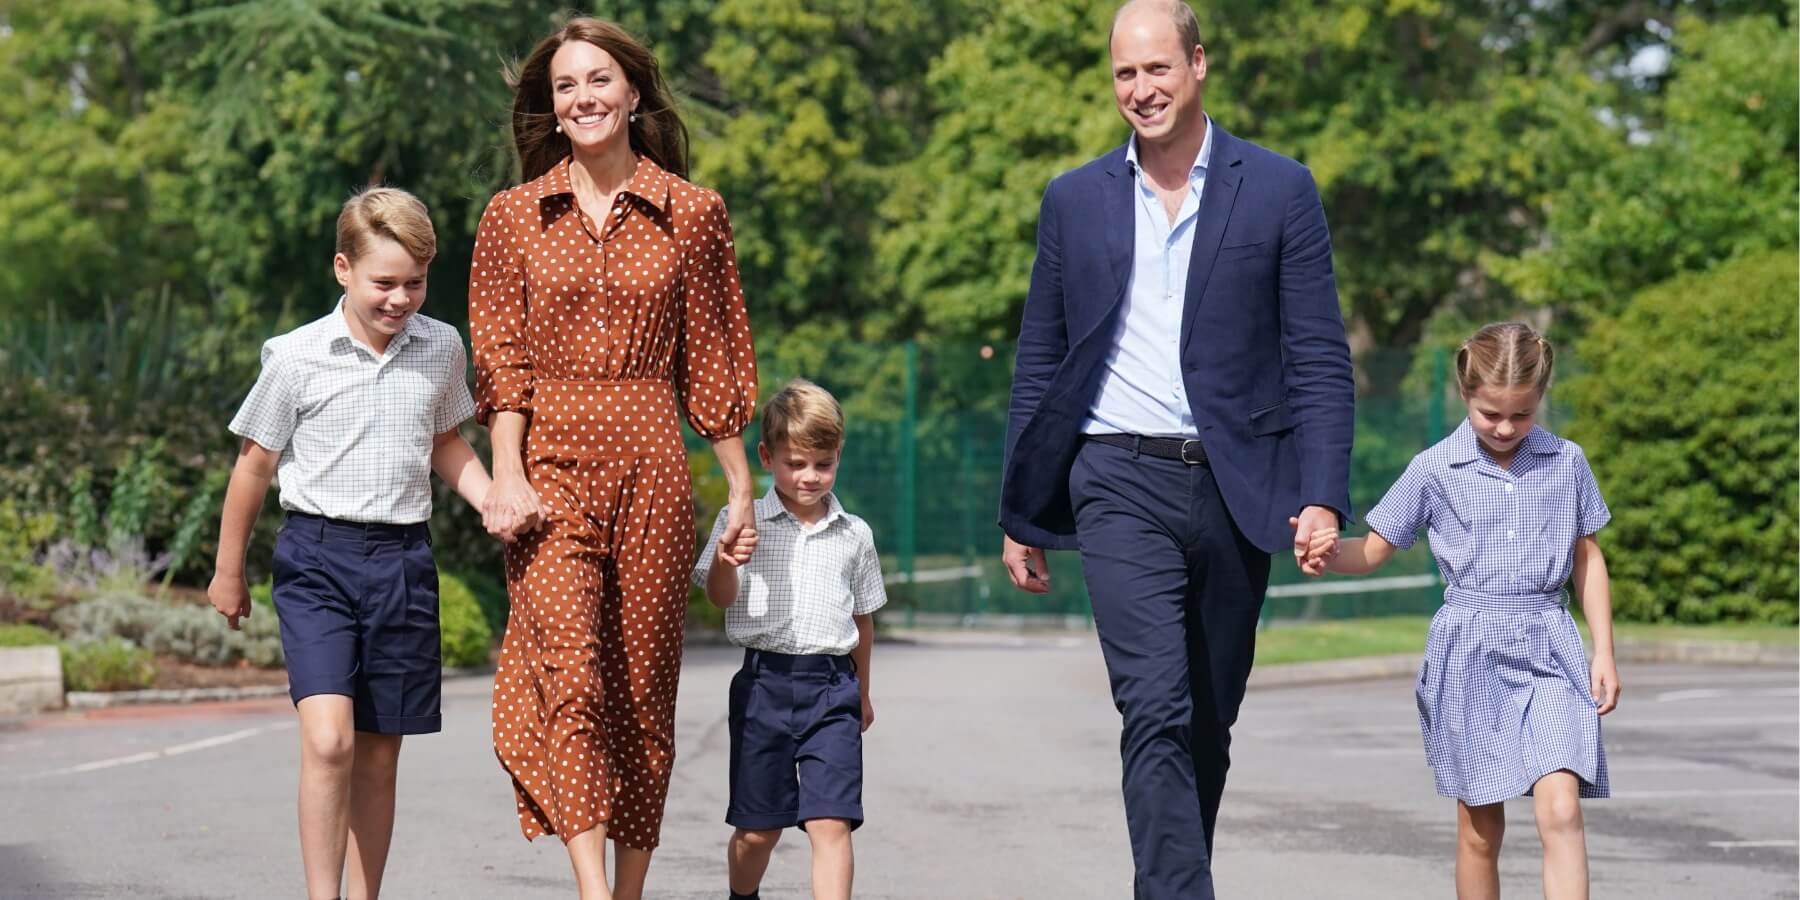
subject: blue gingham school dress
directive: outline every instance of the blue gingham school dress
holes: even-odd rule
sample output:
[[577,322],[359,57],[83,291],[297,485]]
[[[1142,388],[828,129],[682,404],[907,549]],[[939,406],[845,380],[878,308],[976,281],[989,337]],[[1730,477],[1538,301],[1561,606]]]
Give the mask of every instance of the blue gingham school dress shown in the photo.
[[1604,527],[1610,516],[1581,447],[1535,427],[1516,450],[1511,470],[1502,469],[1480,443],[1467,419],[1455,432],[1414,458],[1399,481],[1367,516],[1368,526],[1400,550],[1410,547],[1419,528],[1427,528],[1429,545],[1446,585],[1445,602],[1432,621],[1415,692],[1422,735],[1438,794],[1482,806],[1529,793],[1540,777],[1565,768],[1579,777],[1581,798],[1609,797],[1609,777],[1588,662],[1577,628],[1566,608],[1562,594],[1572,572],[1575,541]]

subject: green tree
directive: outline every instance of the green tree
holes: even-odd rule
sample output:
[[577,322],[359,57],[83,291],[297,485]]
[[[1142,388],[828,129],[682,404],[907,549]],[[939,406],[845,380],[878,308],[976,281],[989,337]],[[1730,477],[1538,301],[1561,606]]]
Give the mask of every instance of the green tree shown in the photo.
[[1794,623],[1800,583],[1796,579],[1800,454],[1793,435],[1800,410],[1794,387],[1800,376],[1794,245],[1732,261],[1706,273],[1683,275],[1636,295],[1619,314],[1599,319],[1576,348],[1588,371],[1558,390],[1578,411],[1567,435],[1585,448],[1614,517],[1602,536],[1614,582],[1614,605],[1623,619],[1700,622],[1734,618]]

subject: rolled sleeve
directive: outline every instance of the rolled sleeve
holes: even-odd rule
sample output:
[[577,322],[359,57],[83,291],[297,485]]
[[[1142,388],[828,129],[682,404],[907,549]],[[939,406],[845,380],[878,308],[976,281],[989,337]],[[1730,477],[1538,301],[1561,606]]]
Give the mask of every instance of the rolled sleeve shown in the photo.
[[467,356],[461,343],[460,336],[456,336],[452,360],[434,410],[434,434],[442,434],[455,429],[475,414],[475,405],[467,383]]
[[887,598],[878,555],[871,536],[864,530],[862,544],[858,553],[852,583],[853,600],[852,609],[853,615],[869,615],[886,605]]
[[740,280],[730,222],[722,198],[710,191],[695,228],[695,244],[683,267],[680,284],[684,300],[684,319],[675,375],[685,417],[696,432],[710,441],[739,436],[752,420],[757,392],[756,362],[751,331]]
[[1610,521],[1610,511],[1599,490],[1595,476],[1585,455],[1580,449],[1571,444],[1574,449],[1574,464],[1577,487],[1577,522],[1578,536],[1588,536],[1596,533]]
[[272,339],[264,343],[261,353],[261,373],[229,426],[232,433],[273,451],[286,450],[297,425],[299,412],[298,393],[293,385],[292,366],[279,350],[277,341]]

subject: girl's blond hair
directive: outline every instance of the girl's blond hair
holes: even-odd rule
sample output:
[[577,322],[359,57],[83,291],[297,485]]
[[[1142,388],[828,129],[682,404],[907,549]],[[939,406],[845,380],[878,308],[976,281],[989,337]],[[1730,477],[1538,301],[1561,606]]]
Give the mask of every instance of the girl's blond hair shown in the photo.
[[1456,357],[1456,378],[1460,392],[1467,398],[1484,386],[1503,389],[1529,387],[1541,394],[1550,386],[1555,353],[1549,341],[1529,325],[1516,322],[1487,324],[1461,345]]
[[789,382],[764,407],[761,420],[761,443],[772,450],[784,444],[797,449],[820,451],[841,449],[844,441],[844,417],[839,403],[828,391],[805,379],[797,378]]
[[370,251],[376,238],[385,238],[400,244],[418,263],[429,263],[436,255],[435,233],[426,206],[414,195],[404,190],[388,187],[371,187],[357,192],[346,201],[337,220],[335,250],[353,264]]

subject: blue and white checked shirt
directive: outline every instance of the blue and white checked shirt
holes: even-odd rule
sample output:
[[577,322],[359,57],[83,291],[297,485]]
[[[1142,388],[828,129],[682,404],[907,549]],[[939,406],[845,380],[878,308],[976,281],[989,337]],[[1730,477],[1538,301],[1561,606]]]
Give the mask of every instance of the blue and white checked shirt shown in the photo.
[[1467,419],[1450,435],[1414,458],[1400,479],[1365,517],[1369,527],[1400,550],[1413,546],[1416,531],[1427,527],[1430,548],[1448,588],[1491,596],[1551,594],[1562,591],[1571,574],[1575,540],[1599,531],[1611,518],[1581,447],[1535,426],[1516,451],[1510,470],[1501,468],[1483,447]]
[[[724,612],[727,637],[735,645],[776,653],[847,655],[861,640],[853,617],[871,614],[886,604],[885,587],[871,530],[864,520],[845,511],[834,494],[827,496],[827,515],[808,526],[787,510],[774,488],[755,502],[757,545],[748,563],[740,569],[737,600]],[[702,547],[692,573],[694,585],[704,587],[728,519],[729,507],[719,511],[711,535]]]
[[1105,372],[1083,433],[1118,433],[1195,438],[1199,437],[1182,379],[1179,344],[1194,233],[1212,150],[1214,129],[1208,117],[1205,137],[1190,174],[1190,189],[1172,227],[1158,196],[1138,165],[1137,137],[1133,136],[1126,151],[1136,187],[1133,263],[1118,335],[1105,361]]

